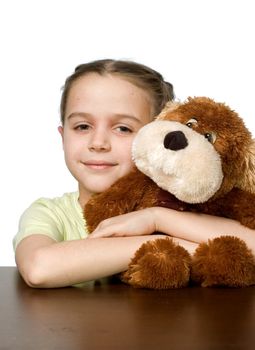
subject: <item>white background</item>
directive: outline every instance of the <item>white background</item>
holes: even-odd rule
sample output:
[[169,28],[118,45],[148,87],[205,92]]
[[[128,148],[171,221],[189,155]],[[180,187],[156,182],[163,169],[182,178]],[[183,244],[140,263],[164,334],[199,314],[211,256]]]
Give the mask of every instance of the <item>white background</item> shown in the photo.
[[95,59],[106,58],[131,59],[148,65],[162,73],[166,79],[174,84],[176,95],[179,99],[184,99],[188,96],[203,95],[228,104],[240,114],[255,135],[255,108],[254,99],[255,65],[254,42],[255,24],[252,0],[174,0],[141,1],[137,0],[111,0],[71,1],[2,0],[0,4],[0,148],[1,179],[0,184],[1,201],[0,238],[0,265],[14,265],[12,246],[12,239],[16,232],[20,215],[31,202],[42,196],[54,197],[76,189],[76,184],[65,168],[60,137],[57,131],[59,123],[59,106],[60,90],[67,75],[71,73],[76,65]]

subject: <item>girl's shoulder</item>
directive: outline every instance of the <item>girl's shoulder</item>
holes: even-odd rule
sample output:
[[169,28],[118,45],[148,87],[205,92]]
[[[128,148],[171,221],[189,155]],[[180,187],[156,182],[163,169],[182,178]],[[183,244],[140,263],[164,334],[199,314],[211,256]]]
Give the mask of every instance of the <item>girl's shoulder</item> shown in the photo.
[[85,229],[85,221],[83,217],[83,213],[78,201],[79,196],[78,192],[74,192],[70,193],[66,193],[60,197],[50,198],[42,197],[33,202],[23,213],[19,221],[19,229],[17,234],[14,239],[13,243],[16,250],[16,248],[18,243],[24,238],[32,234],[43,234],[52,238],[57,241],[77,239],[86,237],[87,233]]
[[49,209],[55,211],[63,210],[64,211],[68,210],[69,211],[73,209],[76,211],[80,211],[81,209],[78,200],[79,196],[79,192],[72,192],[68,193],[64,193],[62,196],[50,198],[46,197],[42,197],[34,201],[30,206],[30,208],[40,207],[44,207]]

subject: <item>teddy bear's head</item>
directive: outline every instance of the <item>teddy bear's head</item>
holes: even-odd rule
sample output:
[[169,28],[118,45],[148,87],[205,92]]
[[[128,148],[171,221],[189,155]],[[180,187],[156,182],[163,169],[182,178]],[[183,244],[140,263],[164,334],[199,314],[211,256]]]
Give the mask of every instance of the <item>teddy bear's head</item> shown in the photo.
[[132,155],[135,163],[139,170],[147,175],[163,189],[173,194],[179,199],[188,203],[202,203],[210,199],[223,195],[235,187],[255,193],[255,143],[250,133],[245,126],[243,121],[236,113],[223,103],[218,103],[206,97],[189,98],[185,103],[169,102],[156,120],[140,129],[133,143]]

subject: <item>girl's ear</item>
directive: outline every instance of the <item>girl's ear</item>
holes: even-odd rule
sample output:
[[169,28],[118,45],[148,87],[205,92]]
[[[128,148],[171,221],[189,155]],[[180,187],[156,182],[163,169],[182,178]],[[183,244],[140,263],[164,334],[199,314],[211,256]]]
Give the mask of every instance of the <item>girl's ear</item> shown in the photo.
[[64,150],[64,131],[63,126],[58,126],[58,132],[60,133],[62,140],[62,147]]
[[163,109],[160,113],[156,118],[156,120],[164,120],[166,115],[171,112],[178,108],[182,103],[178,101],[168,101]]
[[244,156],[244,165],[242,171],[243,175],[240,179],[236,187],[248,192],[253,193],[255,194],[255,139],[253,139],[245,155]]
[[58,131],[60,134],[62,138],[63,141],[63,126],[58,126]]

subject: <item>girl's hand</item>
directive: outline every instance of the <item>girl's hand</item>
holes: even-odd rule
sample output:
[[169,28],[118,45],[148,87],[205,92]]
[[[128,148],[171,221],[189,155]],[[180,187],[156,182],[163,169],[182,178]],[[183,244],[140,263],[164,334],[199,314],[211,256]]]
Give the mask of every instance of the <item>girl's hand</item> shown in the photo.
[[136,236],[147,235],[151,234],[156,231],[156,224],[155,213],[152,207],[144,209],[117,216],[104,220],[97,226],[97,228],[87,237],[90,238],[118,237],[131,236]]

